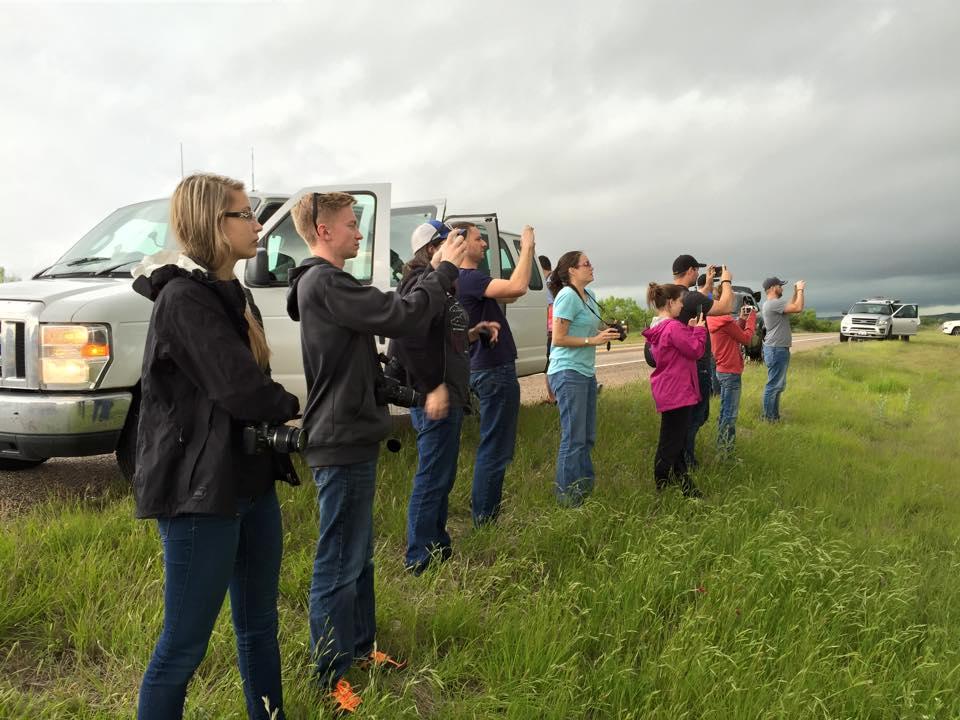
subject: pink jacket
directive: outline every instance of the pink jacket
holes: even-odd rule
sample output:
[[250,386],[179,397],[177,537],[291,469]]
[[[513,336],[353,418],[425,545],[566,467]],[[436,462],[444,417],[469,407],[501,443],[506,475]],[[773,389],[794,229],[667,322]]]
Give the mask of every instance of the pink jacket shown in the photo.
[[696,404],[700,401],[699,383],[697,373],[696,362],[703,354],[706,342],[706,329],[702,327],[692,328],[675,319],[667,319],[641,332],[649,344],[657,366],[650,378],[652,392],[658,413]]

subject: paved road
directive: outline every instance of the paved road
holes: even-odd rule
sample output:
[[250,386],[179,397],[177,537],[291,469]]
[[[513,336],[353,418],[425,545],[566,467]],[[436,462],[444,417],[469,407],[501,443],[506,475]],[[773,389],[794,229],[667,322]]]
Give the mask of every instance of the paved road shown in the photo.
[[[606,387],[614,387],[648,377],[652,370],[646,363],[643,356],[643,343],[638,343],[618,347],[612,346],[609,352],[602,349],[597,354],[597,380]],[[543,402],[546,398],[545,376],[540,374],[521,379],[521,398],[523,403],[528,404]],[[794,335],[794,353],[838,342],[837,333],[799,333]]]
[[[86,458],[53,458],[40,466],[26,471],[0,471],[0,519],[16,514],[36,503],[51,498],[99,498],[128,491],[127,485],[117,468],[113,455],[102,455]],[[608,352],[602,349],[597,356],[598,379],[606,387],[614,387],[647,378],[651,370],[643,360],[643,344],[632,344],[613,348]],[[521,379],[521,399],[526,404],[538,403],[546,399],[545,376],[541,374]],[[794,336],[795,352],[838,342],[836,333],[822,334],[798,334]]]

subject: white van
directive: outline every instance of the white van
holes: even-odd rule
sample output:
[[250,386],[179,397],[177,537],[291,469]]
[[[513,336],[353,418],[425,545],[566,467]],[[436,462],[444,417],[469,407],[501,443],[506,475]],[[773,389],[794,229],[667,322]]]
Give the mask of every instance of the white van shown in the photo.
[[[161,199],[119,208],[83,237],[54,264],[26,282],[0,284],[0,470],[25,469],[55,456],[79,456],[115,452],[122,472],[129,478],[133,475],[142,356],[152,304],[132,290],[130,269],[144,256],[176,245],[168,226],[169,200]],[[264,227],[257,257],[238,264],[235,274],[250,288],[263,315],[267,335],[273,354],[271,362],[275,379],[306,403],[298,325],[286,315],[287,275],[309,252],[295,231],[289,209],[306,193],[340,191],[354,195],[363,240],[357,257],[344,268],[360,280],[386,290],[397,285],[401,267],[410,257],[410,235],[415,226],[429,219],[445,217],[445,200],[392,205],[389,183],[332,187],[308,187],[292,195],[250,192],[251,203]],[[546,302],[543,279],[535,261],[528,294],[504,306],[518,347],[517,374],[528,375],[545,371]],[[509,278],[519,254],[519,236],[499,230],[496,213],[446,218],[475,222],[490,246],[483,268],[496,277]]]

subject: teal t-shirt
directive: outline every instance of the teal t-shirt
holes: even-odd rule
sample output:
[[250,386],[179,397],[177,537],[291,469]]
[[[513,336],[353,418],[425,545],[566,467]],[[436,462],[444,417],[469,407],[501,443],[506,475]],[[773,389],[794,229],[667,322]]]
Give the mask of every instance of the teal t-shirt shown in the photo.
[[[586,301],[583,300],[574,288],[568,286],[561,289],[554,299],[553,314],[554,319],[561,318],[570,322],[568,329],[568,337],[588,338],[598,334],[600,310],[595,297],[590,290],[585,289]],[[552,374],[565,370],[573,370],[587,377],[593,377],[595,373],[596,346],[590,345],[571,347],[560,347],[552,344],[547,373]]]

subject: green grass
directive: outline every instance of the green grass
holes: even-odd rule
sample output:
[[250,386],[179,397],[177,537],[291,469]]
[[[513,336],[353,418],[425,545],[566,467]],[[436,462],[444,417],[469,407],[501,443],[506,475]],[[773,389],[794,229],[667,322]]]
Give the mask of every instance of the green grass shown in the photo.
[[[379,467],[377,569],[380,646],[411,661],[410,670],[388,676],[350,671],[364,692],[364,718],[960,718],[960,484],[957,480],[960,342],[926,331],[908,343],[852,343],[794,355],[782,404],[784,423],[771,427],[756,420],[764,370],[754,364],[747,367],[735,463],[717,463],[712,446],[716,410],[700,435],[705,503],[686,502],[674,491],[656,498],[650,472],[658,424],[646,383],[604,391],[600,398],[597,493],[581,510],[557,509],[551,491],[559,424],[552,407],[524,407],[517,456],[507,478],[505,514],[496,528],[470,529],[468,498],[476,425],[468,421],[450,515],[455,559],[417,579],[402,573],[405,504],[416,453],[408,431],[400,454],[383,456]],[[138,684],[161,624],[162,554],[154,523],[133,521],[131,500],[125,497],[95,504],[48,504],[3,525],[0,543],[0,718],[131,718]],[[287,712],[291,719],[324,717],[307,665],[307,594],[315,536],[313,491],[281,487],[286,552],[281,583],[281,632]],[[187,718],[243,718],[245,713],[226,606],[188,697]]]

